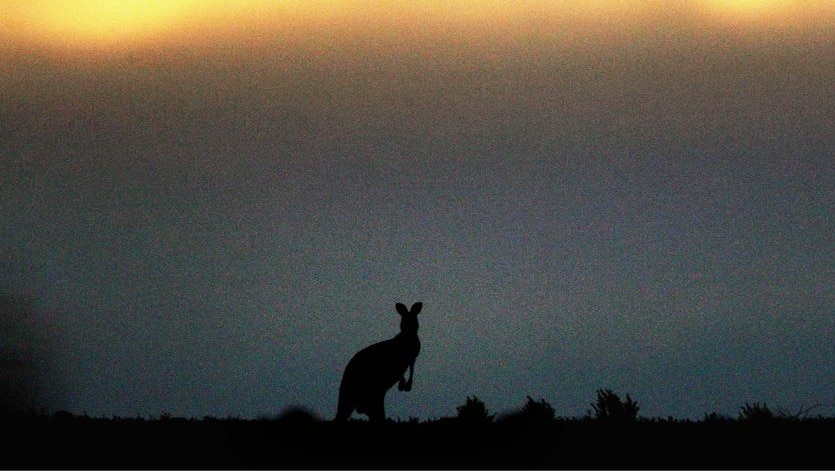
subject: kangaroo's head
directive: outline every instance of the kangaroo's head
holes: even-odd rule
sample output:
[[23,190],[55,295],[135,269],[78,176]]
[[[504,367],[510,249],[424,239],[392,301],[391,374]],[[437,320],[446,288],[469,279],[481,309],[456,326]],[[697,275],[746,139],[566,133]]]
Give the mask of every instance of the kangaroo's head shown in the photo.
[[396,309],[401,317],[401,322],[400,326],[401,330],[401,334],[408,335],[416,335],[419,327],[417,316],[422,308],[422,302],[417,302],[412,305],[411,309],[409,309],[404,305],[400,303],[396,303]]

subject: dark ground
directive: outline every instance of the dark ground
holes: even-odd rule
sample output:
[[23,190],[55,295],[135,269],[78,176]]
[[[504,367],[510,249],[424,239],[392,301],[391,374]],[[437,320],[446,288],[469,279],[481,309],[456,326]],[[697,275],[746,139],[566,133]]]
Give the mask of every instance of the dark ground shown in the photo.
[[728,420],[692,422],[668,421],[644,421],[626,424],[606,424],[591,420],[558,420],[544,425],[506,423],[466,426],[452,419],[418,423],[388,423],[377,427],[361,421],[343,425],[304,421],[258,421],[227,419],[97,419],[67,415],[43,416],[2,416],[3,438],[1,468],[108,468],[223,469],[252,468],[389,468],[480,468],[678,468],[835,469],[835,419],[779,420],[757,423]]

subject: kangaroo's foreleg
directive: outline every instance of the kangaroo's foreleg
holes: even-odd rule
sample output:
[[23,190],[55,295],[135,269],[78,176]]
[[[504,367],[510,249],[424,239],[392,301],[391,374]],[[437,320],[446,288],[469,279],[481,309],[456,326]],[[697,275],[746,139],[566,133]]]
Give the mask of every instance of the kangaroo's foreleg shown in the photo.
[[405,392],[411,391],[412,387],[413,378],[414,370],[414,361],[412,361],[409,366],[409,377],[408,381],[405,380],[405,376],[400,379],[398,386],[398,390],[403,391],[407,391]]
[[351,416],[355,406],[351,401],[343,397],[339,397],[338,408],[337,414],[334,420],[336,422],[347,422]]

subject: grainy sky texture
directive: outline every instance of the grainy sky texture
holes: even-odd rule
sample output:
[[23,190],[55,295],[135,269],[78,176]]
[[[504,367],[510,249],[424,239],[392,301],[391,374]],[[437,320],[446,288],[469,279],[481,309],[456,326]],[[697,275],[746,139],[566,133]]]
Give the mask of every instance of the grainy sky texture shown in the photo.
[[477,395],[495,412],[521,406],[526,395],[546,399],[563,416],[583,415],[600,387],[631,394],[645,416],[695,417],[711,411],[735,415],[742,403],[758,401],[793,412],[803,405],[824,404],[817,412],[835,411],[835,2],[798,0],[586,1],[356,1],[138,2],[0,0],[0,282],[4,403],[104,415],[259,416],[299,403],[332,418],[342,369],[357,349],[397,334],[396,302],[424,301],[413,392],[389,392],[387,413],[394,418],[451,416],[468,395]]

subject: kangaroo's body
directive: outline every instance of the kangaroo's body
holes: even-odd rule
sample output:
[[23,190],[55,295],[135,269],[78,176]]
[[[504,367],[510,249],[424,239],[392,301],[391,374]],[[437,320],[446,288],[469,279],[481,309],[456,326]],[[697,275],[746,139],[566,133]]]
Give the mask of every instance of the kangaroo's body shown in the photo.
[[[401,317],[401,332],[392,339],[374,344],[359,351],[349,362],[345,369],[339,391],[339,401],[336,421],[344,422],[348,420],[354,410],[368,416],[370,421],[376,422],[385,420],[384,398],[387,392],[394,384],[399,382],[398,390],[411,391],[414,372],[414,364],[421,347],[417,333],[418,327],[417,315],[422,307],[422,303],[415,303],[409,311],[403,304],[397,303],[396,308]],[[409,372],[409,380],[404,379],[407,368]]]

